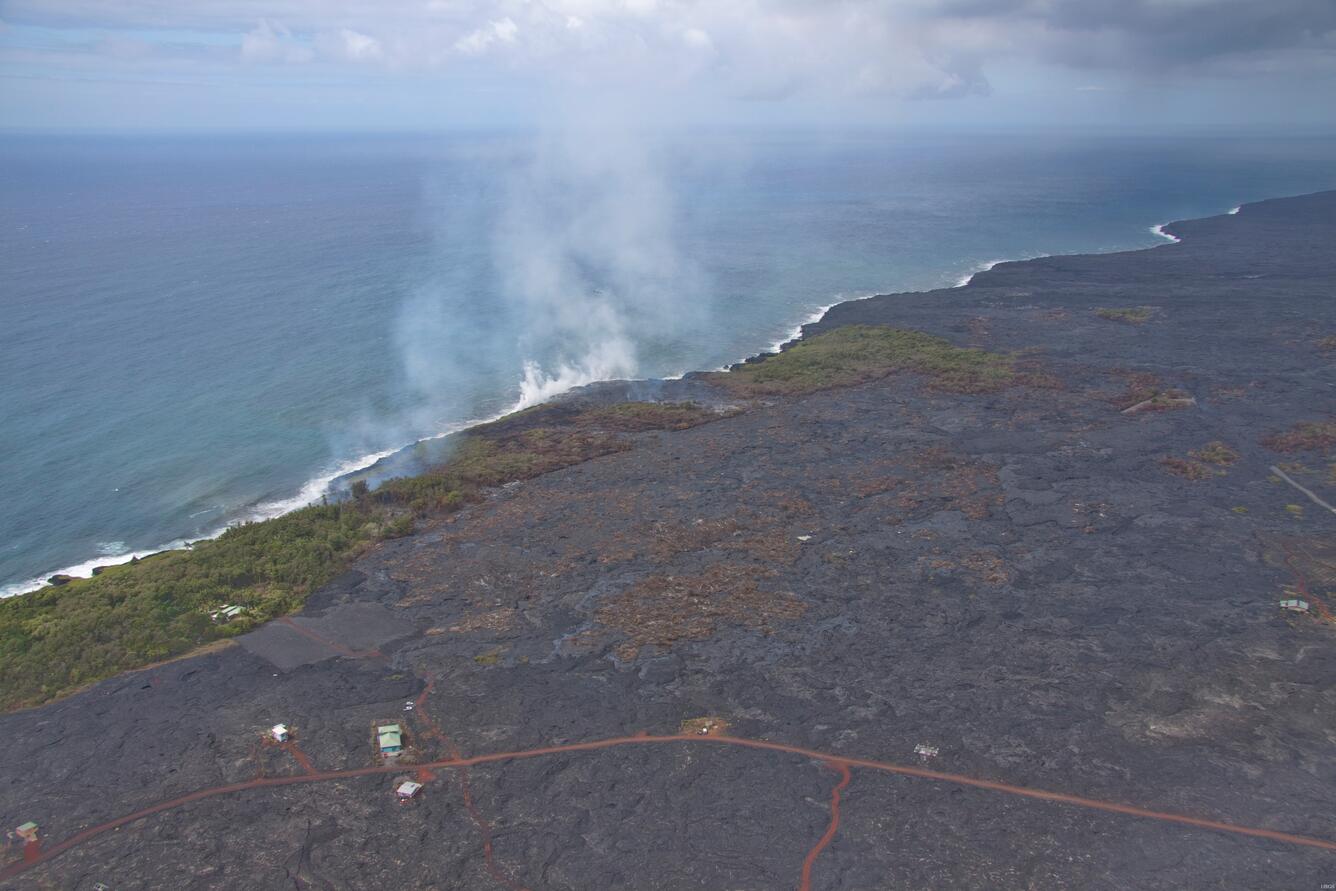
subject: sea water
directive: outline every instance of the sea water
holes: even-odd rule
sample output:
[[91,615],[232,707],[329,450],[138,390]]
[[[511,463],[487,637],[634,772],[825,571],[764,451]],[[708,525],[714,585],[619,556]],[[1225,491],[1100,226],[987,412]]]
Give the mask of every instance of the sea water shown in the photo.
[[471,133],[427,136],[92,137],[7,136],[0,147],[0,591],[15,594],[58,570],[86,574],[92,566],[215,533],[229,523],[275,515],[321,497],[327,481],[394,449],[600,377],[666,376],[723,365],[771,347],[822,306],[858,295],[951,286],[995,259],[1147,247],[1167,243],[1150,228],[1169,220],[1225,213],[1247,201],[1336,187],[1336,139],[857,133],[719,133],[681,135]]

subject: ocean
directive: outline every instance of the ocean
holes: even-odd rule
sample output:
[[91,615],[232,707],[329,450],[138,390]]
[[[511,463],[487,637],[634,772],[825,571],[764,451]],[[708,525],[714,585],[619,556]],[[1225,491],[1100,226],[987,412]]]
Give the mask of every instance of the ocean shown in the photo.
[[1336,187],[1336,138],[1300,138],[752,132],[644,135],[576,132],[555,134],[471,133],[425,136],[4,137],[0,157],[0,596],[28,590],[56,571],[87,575],[92,567],[216,533],[230,523],[273,516],[320,498],[330,480],[400,447],[536,401],[581,383],[609,377],[663,377],[724,365],[773,346],[824,305],[862,295],[950,286],[992,261],[1059,253],[1121,250],[1167,243],[1151,227],[1172,220],[1224,213],[1247,201]]

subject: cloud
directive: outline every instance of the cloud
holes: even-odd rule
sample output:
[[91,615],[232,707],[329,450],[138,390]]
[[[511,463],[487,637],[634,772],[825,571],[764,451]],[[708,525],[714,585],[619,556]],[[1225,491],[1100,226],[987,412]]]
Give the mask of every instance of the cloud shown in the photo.
[[376,38],[349,28],[340,28],[337,32],[321,34],[317,39],[316,44],[327,56],[353,62],[369,62],[380,61],[385,55],[381,42]]
[[1134,76],[1150,73],[1250,77],[1295,71],[1336,73],[1336,0],[728,0],[294,0],[222,0],[189,4],[174,0],[6,0],[5,20],[18,27],[97,29],[112,37],[174,32],[210,35],[209,42],[231,40],[247,63],[345,65],[468,79],[523,79],[536,89],[590,89],[611,85],[644,93],[684,91],[698,98],[771,102],[806,96],[829,101],[878,101],[883,98],[928,99],[984,95],[990,91],[990,74],[1007,65],[1045,65]]
[[453,44],[456,50],[467,55],[480,55],[496,44],[514,43],[519,28],[511,18],[507,17],[489,23],[484,27],[471,31]]
[[1125,68],[1147,66],[1165,69],[1217,63],[1231,56],[1298,49],[1321,37],[1336,34],[1336,3],[1326,0],[1120,0],[1111,3],[1098,0],[945,0],[923,6],[925,16],[983,23],[998,34],[1027,35],[1032,42],[1020,48],[1038,57],[1077,67]]
[[242,37],[240,48],[241,57],[245,60],[255,62],[308,62],[313,56],[312,50],[296,41],[290,31],[280,23],[271,22],[266,19],[261,19],[256,26]]

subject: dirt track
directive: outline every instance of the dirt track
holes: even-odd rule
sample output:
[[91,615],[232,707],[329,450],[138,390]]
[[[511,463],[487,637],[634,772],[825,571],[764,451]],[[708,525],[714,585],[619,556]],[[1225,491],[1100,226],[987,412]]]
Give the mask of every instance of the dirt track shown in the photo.
[[[839,795],[851,782],[850,768],[866,769],[981,788],[997,792],[1124,815],[1336,852],[1336,842],[1230,823],[1156,811],[1113,802],[1102,801],[885,762],[846,758],[793,746],[724,736],[674,734],[665,736],[640,735],[468,757],[458,756],[417,765],[417,770],[465,770],[474,766],[545,756],[556,756],[621,746],[675,743],[704,743],[739,746],[818,759],[840,773],[841,779],[832,791],[830,826],[805,857],[799,888],[811,888],[811,871],[820,853],[835,836],[839,826]],[[315,770],[297,747],[286,743],[283,748],[293,754],[305,770],[304,774],[278,777],[260,777],[240,783],[204,789],[162,802],[87,829],[66,840],[31,854],[0,871],[0,881],[15,877],[104,833],[199,800],[248,790],[401,772],[405,766],[396,764],[327,772]]]

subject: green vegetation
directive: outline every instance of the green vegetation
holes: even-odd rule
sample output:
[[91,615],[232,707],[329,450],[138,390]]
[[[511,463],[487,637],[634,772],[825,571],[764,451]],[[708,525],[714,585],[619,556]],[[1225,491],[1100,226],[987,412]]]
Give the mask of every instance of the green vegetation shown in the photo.
[[376,504],[405,506],[414,514],[454,510],[479,497],[484,489],[509,482],[531,478],[556,469],[629,448],[630,442],[614,434],[553,427],[537,427],[496,439],[474,436],[462,440],[449,461],[440,467],[418,476],[390,480],[368,496],[368,500]]
[[941,338],[920,332],[881,326],[845,326],[800,342],[781,353],[708,376],[713,382],[743,396],[797,395],[874,380],[895,372],[908,371],[925,376],[934,389],[957,393],[990,393],[1016,382],[1017,374],[1012,358],[978,349],[960,348]]
[[683,430],[722,415],[713,413],[693,403],[656,403],[628,402],[587,410],[580,417],[589,424],[606,429],[630,432],[649,430]]
[[1298,422],[1288,430],[1263,439],[1263,443],[1267,448],[1280,452],[1287,453],[1305,451],[1323,451],[1336,447],[1336,418],[1323,421]]
[[1149,320],[1152,314],[1152,308],[1147,306],[1139,307],[1117,308],[1097,308],[1094,313],[1101,318],[1135,325],[1139,325]]
[[[270,619],[300,608],[309,594],[343,570],[356,557],[380,541],[409,533],[419,518],[456,509],[481,497],[485,488],[530,477],[631,447],[631,442],[615,430],[675,429],[719,417],[716,413],[696,406],[659,406],[633,403],[581,411],[559,426],[535,426],[514,433],[498,423],[464,438],[447,463],[421,476],[391,480],[373,492],[355,485],[350,500],[309,507],[270,521],[235,526],[216,539],[102,570],[98,575],[0,601],[0,709],[38,704],[115,673],[160,661],[222,638],[234,636]],[[215,623],[208,614],[226,604],[244,606],[245,614],[227,623]]]
[[[1169,472],[1187,479],[1197,481],[1207,479],[1217,474],[1227,473],[1223,468],[1233,464],[1240,458],[1239,453],[1221,441],[1212,441],[1198,449],[1188,451],[1188,459],[1171,456],[1162,458],[1160,462],[1163,468]],[[1241,508],[1235,508],[1235,512],[1247,512]],[[1210,465],[1221,468],[1217,470]]]
[[1189,451],[1189,456],[1198,461],[1223,466],[1233,465],[1239,458],[1239,453],[1222,442],[1218,441],[1213,441],[1198,449]]
[[[308,593],[334,576],[351,558],[376,541],[408,531],[413,519],[355,503],[312,506],[270,521],[234,526],[216,540],[199,542],[189,549],[165,552],[133,563],[107,568],[97,575],[0,601],[0,706],[7,708],[44,701],[86,683],[172,656],[217,638],[234,635],[299,606]],[[226,603],[246,606],[246,614],[225,624],[214,624],[207,613]]]

